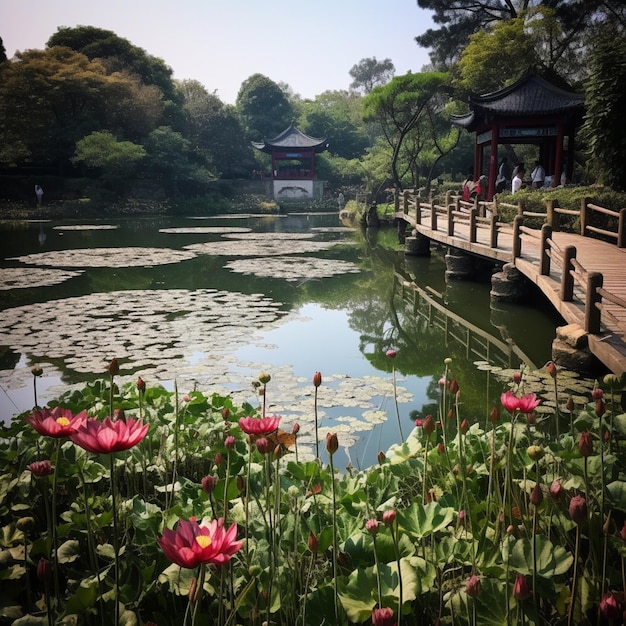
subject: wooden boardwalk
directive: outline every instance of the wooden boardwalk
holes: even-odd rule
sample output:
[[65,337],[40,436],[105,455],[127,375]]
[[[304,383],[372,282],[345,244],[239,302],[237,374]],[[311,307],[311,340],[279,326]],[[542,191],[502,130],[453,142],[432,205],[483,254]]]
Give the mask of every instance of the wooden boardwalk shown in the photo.
[[416,233],[444,245],[503,263],[511,263],[540,289],[567,323],[580,326],[587,334],[590,351],[612,372],[619,375],[626,371],[626,248],[599,239],[566,232],[553,232],[552,228],[532,229],[523,226],[523,215],[516,219],[514,225],[501,223],[494,217],[478,217],[480,209],[467,207],[459,209],[459,202],[443,207],[418,201],[405,205],[395,216],[408,222]]

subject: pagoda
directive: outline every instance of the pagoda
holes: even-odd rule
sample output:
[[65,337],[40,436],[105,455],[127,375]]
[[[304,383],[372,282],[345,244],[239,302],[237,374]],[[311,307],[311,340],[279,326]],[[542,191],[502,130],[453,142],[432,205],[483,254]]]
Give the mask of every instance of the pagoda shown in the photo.
[[[474,175],[476,179],[482,174],[488,175],[488,200],[493,198],[498,167],[498,146],[505,144],[533,144],[539,147],[539,159],[546,171],[546,185],[558,186],[565,164],[568,181],[572,176],[575,129],[582,123],[584,110],[584,96],[573,91],[566,85],[551,81],[534,71],[529,71],[517,81],[504,89],[484,95],[469,97],[470,112],[464,115],[454,115],[450,118],[453,125],[476,133],[474,163]],[[485,152],[488,152],[488,167],[484,167],[485,161]]]
[[325,138],[314,138],[300,132],[293,124],[274,138],[252,143],[255,148],[263,152],[271,155],[271,174],[269,178],[269,196],[275,199],[322,199],[324,182],[315,179],[315,155],[327,149],[328,143]]

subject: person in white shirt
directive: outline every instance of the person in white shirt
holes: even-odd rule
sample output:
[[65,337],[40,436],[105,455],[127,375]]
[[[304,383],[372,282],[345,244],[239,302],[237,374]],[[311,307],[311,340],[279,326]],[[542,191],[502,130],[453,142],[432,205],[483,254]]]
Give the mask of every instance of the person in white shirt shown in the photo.
[[545,180],[545,171],[539,160],[535,162],[535,167],[531,173],[531,184],[533,189],[541,188],[544,184]]
[[523,167],[518,167],[515,175],[512,180],[512,194],[514,194],[522,188],[523,184],[523,178],[525,174]]

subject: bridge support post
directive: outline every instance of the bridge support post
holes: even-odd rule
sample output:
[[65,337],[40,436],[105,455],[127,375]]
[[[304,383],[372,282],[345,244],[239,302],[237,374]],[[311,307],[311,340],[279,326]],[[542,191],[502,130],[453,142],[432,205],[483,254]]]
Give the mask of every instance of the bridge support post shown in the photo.
[[430,256],[430,239],[419,233],[415,233],[411,236],[405,238],[405,254],[408,256]]
[[491,278],[491,286],[490,297],[492,301],[510,302],[513,303],[521,302],[527,298],[529,294],[529,283],[513,263],[506,263],[500,272],[494,273]]
[[588,334],[583,328],[576,324],[571,324],[556,328],[556,337],[553,341],[552,346],[552,360],[558,365],[568,370],[588,375],[595,375],[602,371],[602,367],[597,357],[588,349]]
[[474,277],[475,270],[474,265],[474,260],[471,256],[460,250],[449,248],[447,254],[445,255],[446,269],[445,276],[447,278],[459,280],[470,279]]

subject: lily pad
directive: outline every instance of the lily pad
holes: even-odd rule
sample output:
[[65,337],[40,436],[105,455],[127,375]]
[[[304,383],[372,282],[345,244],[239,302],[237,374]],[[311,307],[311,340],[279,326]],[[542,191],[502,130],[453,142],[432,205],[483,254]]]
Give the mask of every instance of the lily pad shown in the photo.
[[0,269],[0,291],[5,290],[28,288],[36,288],[50,286],[62,283],[70,279],[81,275],[83,271],[68,271],[52,269],[29,268],[8,268]]
[[253,275],[259,277],[282,278],[290,282],[305,281],[350,273],[359,273],[360,269],[354,263],[347,261],[322,259],[311,257],[297,257],[282,256],[275,258],[269,258],[241,259],[228,262],[225,266],[235,272],[247,275]]

